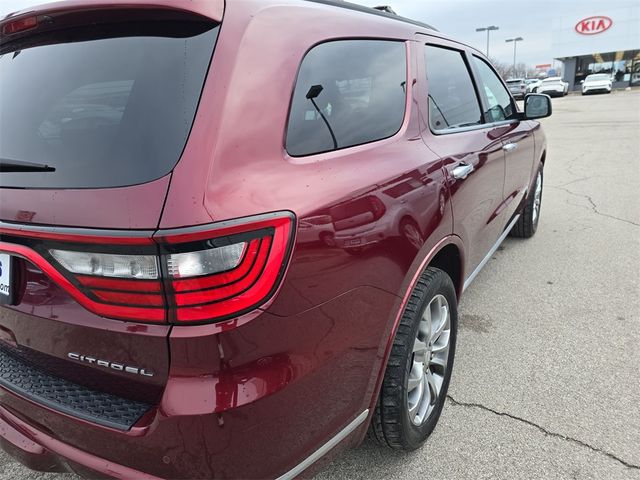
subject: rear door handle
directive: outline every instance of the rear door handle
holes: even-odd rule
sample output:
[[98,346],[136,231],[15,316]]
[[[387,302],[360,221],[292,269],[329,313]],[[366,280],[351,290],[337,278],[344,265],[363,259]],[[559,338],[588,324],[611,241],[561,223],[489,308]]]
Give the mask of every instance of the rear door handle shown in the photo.
[[505,151],[509,152],[514,150],[517,149],[518,145],[517,143],[510,143],[506,144],[502,147],[504,151]]
[[465,179],[469,174],[473,172],[474,168],[473,164],[469,164],[462,162],[452,170],[452,176],[457,179]]

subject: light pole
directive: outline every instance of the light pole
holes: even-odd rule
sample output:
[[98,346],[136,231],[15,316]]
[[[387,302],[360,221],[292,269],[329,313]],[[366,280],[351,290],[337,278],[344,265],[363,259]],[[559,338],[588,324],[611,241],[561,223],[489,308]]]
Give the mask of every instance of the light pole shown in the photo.
[[487,43],[486,54],[488,58],[489,56],[489,39],[490,31],[494,31],[499,29],[499,27],[497,26],[492,26],[494,25],[486,27],[476,28],[476,32],[481,32],[486,31],[487,33]]
[[515,37],[517,38],[513,38],[507,39],[505,41],[506,43],[513,42],[514,44],[514,51],[513,70],[513,74],[515,78],[517,76],[516,69],[516,50],[517,42],[522,41],[523,41],[523,37]]

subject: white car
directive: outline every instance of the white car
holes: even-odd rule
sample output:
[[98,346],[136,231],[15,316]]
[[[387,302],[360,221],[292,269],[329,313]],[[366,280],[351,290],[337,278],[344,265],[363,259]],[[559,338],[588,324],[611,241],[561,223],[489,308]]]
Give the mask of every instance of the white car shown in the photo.
[[612,80],[610,74],[591,74],[586,77],[582,82],[582,95],[593,92],[602,92],[611,93],[612,89]]
[[537,89],[538,89],[542,82],[542,80],[540,79],[531,78],[529,79],[525,79],[526,87],[526,93],[537,93]]
[[537,89],[537,93],[542,94],[546,94],[550,96],[563,96],[567,95],[568,91],[568,82],[564,82],[561,77],[550,77],[541,81],[541,85]]

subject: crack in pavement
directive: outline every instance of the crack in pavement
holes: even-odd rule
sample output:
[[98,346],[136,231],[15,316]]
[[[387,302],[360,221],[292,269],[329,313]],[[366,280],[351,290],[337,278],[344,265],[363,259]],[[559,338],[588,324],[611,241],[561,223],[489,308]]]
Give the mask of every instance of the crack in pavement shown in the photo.
[[529,420],[505,412],[501,412],[481,404],[477,403],[466,402],[458,401],[448,394],[446,398],[450,400],[454,405],[463,407],[476,408],[492,413],[499,416],[504,416],[533,427],[540,431],[547,436],[557,438],[585,447],[594,452],[602,454],[618,462],[626,467],[631,469],[640,470],[640,465],[633,464],[622,459],[611,453],[593,446],[575,438],[562,434],[550,431],[543,427]]
[[606,217],[613,219],[636,226],[640,226],[640,224],[632,221],[611,215],[598,211],[596,203],[593,200],[589,195],[576,193],[562,186],[548,185],[548,187],[556,189],[561,190],[571,195],[583,198],[589,202],[591,207],[583,207],[591,210],[598,215]]

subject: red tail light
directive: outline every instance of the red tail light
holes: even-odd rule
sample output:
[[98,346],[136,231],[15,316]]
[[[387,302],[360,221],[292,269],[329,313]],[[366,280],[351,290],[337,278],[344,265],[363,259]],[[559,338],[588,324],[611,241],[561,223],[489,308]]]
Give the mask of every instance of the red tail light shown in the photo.
[[37,17],[31,16],[6,23],[2,29],[2,34],[7,35],[16,33],[37,27],[38,23]]
[[111,236],[102,246],[93,235],[83,240],[82,234],[63,232],[30,232],[0,228],[0,234],[11,236],[22,245],[0,242],[0,249],[26,258],[37,265],[87,309],[101,316],[140,322],[207,323],[239,316],[255,309],[271,298],[279,285],[288,261],[292,244],[294,216],[288,213],[276,213],[241,220],[185,229],[159,231],[143,239],[138,235],[135,242],[121,235]]
[[371,195],[367,197],[371,207],[371,211],[372,211],[374,215],[374,219],[377,220],[381,218],[384,214],[386,212],[386,208],[383,202],[376,196]]

